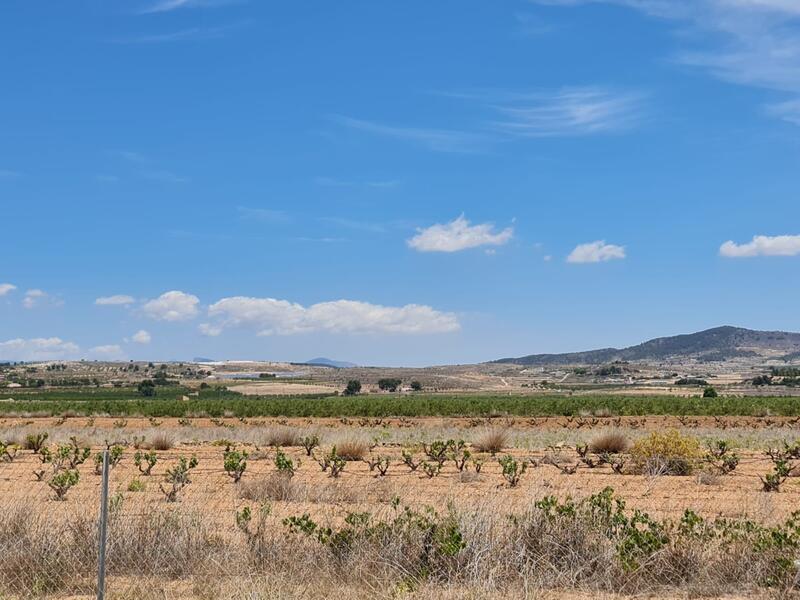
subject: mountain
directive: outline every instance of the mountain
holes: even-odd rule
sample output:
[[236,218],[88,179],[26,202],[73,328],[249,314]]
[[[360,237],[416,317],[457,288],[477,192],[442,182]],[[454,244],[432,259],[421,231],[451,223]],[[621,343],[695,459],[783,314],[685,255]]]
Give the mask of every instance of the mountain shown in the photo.
[[776,331],[759,331],[729,326],[723,326],[694,333],[653,339],[637,345],[621,349],[609,348],[580,352],[557,354],[537,354],[514,358],[505,358],[493,362],[526,365],[594,364],[618,361],[657,361],[671,359],[693,359],[701,361],[723,361],[734,358],[780,358],[791,360],[800,356],[800,333]]
[[303,364],[321,366],[326,366],[334,368],[350,368],[359,366],[354,363],[342,361],[338,361],[323,357],[319,357],[307,361]]

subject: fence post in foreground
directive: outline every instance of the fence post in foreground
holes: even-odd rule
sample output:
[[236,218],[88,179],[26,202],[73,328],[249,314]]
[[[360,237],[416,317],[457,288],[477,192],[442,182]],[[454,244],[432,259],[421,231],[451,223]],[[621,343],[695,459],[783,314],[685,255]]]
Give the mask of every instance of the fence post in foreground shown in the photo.
[[107,532],[108,509],[109,455],[108,448],[103,453],[102,485],[101,494],[98,552],[97,600],[105,600],[105,571]]

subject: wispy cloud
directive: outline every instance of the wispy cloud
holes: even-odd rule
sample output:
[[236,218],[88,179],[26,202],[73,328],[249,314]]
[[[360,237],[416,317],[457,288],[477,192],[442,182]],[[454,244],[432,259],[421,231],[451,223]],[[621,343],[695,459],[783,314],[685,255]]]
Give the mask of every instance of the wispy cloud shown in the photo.
[[241,0],[162,0],[150,5],[141,11],[141,14],[145,14],[169,12],[180,9],[210,7],[217,7],[232,4]]
[[59,307],[64,304],[63,300],[57,296],[53,296],[40,289],[30,289],[25,292],[22,303],[24,308],[29,309],[48,306],[53,307]]
[[119,294],[120,295],[115,295],[96,298],[94,304],[100,306],[125,306],[133,304],[135,300],[132,296]]
[[13,284],[7,283],[0,283],[0,296],[3,296],[17,289],[17,286]]
[[792,94],[788,101],[770,104],[767,108],[766,113],[794,123],[799,121],[797,103],[800,98],[800,3],[795,0],[531,0],[539,4],[570,6],[585,4],[614,4],[630,7],[654,17],[673,20],[699,35],[693,36],[681,35],[681,40],[702,40],[694,47],[683,47],[675,55],[675,60],[684,64],[705,69],[715,76],[729,82]]
[[386,231],[386,226],[381,223],[370,222],[338,217],[320,217],[319,221],[329,224],[340,227],[374,233],[382,233]]
[[347,127],[372,134],[415,143],[436,151],[458,153],[474,153],[482,149],[489,140],[485,135],[466,131],[389,125],[377,122],[344,116],[335,116],[334,120]]
[[621,91],[598,87],[566,88],[552,92],[538,92],[527,94],[506,95],[505,102],[494,107],[504,118],[492,124],[501,132],[513,136],[530,137],[579,136],[629,130],[643,118],[645,96],[642,92]]
[[285,210],[258,208],[253,208],[242,206],[238,206],[237,210],[241,218],[269,223],[286,223],[291,221],[291,217]]
[[89,349],[89,354],[92,356],[102,360],[118,360],[124,357],[124,353],[121,347],[115,344],[103,345],[93,347]]
[[149,171],[142,174],[145,179],[173,184],[179,184],[186,183],[190,181],[189,177],[182,176],[166,170],[158,170],[156,171]]
[[471,102],[488,115],[484,120],[470,123],[461,129],[443,129],[397,126],[343,116],[335,117],[336,121],[345,126],[372,134],[420,144],[433,151],[470,153],[483,152],[495,144],[520,138],[532,138],[578,136],[628,131],[642,121],[646,113],[646,94],[636,90],[620,90],[599,86],[583,86],[550,90],[542,90],[526,92],[512,92],[496,90],[482,90],[471,92],[450,92],[438,94],[457,100]]
[[138,152],[129,150],[121,150],[113,152],[113,153],[127,161],[140,164],[148,162],[148,158],[144,155]]
[[224,37],[233,26],[221,26],[217,27],[197,27],[161,33],[151,33],[113,39],[111,42],[119,44],[155,44],[179,42],[192,41],[201,41],[219,39]]
[[94,180],[99,183],[103,183],[110,184],[117,183],[121,180],[119,177],[112,175],[102,174],[98,174],[94,176]]
[[401,181],[395,180],[368,180],[358,181],[344,180],[328,177],[316,177],[314,180],[317,185],[329,187],[364,188],[392,188],[399,185]]
[[26,339],[18,338],[0,342],[0,356],[4,360],[23,360],[28,361],[51,360],[70,358],[74,358],[79,351],[79,346],[75,343],[63,340],[57,337],[41,338]]

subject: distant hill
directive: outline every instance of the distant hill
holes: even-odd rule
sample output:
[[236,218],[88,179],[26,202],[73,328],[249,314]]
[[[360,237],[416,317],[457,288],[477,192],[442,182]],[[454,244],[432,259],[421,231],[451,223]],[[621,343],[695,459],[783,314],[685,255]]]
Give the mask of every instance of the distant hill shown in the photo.
[[326,366],[334,368],[350,368],[358,366],[354,363],[343,361],[338,361],[323,357],[319,357],[307,361],[303,364],[311,365]]
[[793,360],[800,356],[800,333],[794,333],[778,331],[759,331],[729,326],[723,326],[695,333],[652,339],[641,344],[621,349],[609,348],[580,352],[557,354],[537,354],[514,358],[505,358],[493,362],[526,365],[595,364],[617,361],[661,361],[671,359],[694,359],[702,361],[723,361],[735,358],[778,358],[786,360]]

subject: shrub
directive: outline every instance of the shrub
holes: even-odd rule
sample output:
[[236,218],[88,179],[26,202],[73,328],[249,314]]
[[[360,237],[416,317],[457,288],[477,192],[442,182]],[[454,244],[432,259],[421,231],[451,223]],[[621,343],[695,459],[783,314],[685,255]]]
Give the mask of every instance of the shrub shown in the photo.
[[508,444],[508,435],[506,430],[498,428],[489,428],[481,433],[472,445],[480,452],[487,453],[494,455],[502,451]]
[[707,386],[704,390],[702,396],[704,398],[714,398],[718,397],[718,394],[716,390],[713,386]]
[[152,397],[156,396],[156,388],[155,383],[151,380],[147,379],[140,382],[137,387],[137,390],[141,396],[148,397]]
[[298,460],[297,466],[279,447],[276,451],[276,455],[274,462],[279,473],[284,474],[289,477],[293,477],[296,471],[300,467],[300,463]]
[[396,378],[383,378],[378,380],[378,387],[382,390],[391,392],[395,392],[401,384],[401,380]]
[[155,451],[144,452],[138,451],[134,454],[134,463],[142,474],[146,476],[150,476],[151,472],[157,461],[157,455]]
[[738,466],[739,458],[737,454],[731,450],[730,444],[724,440],[715,440],[717,441],[707,443],[708,451],[703,459],[722,474],[727,474],[733,471]]
[[318,447],[320,443],[320,439],[318,435],[309,435],[311,436],[306,436],[301,439],[301,446],[305,449],[307,456],[311,457],[313,452],[314,448]]
[[224,452],[224,471],[232,478],[235,483],[238,483],[246,470],[248,454],[245,450],[240,452],[227,446]]
[[379,477],[385,476],[387,472],[390,465],[390,461],[389,457],[383,456],[379,456],[373,459],[371,458],[364,459],[364,461],[369,467],[370,472],[374,472],[377,468],[378,473],[375,477]]
[[435,440],[429,444],[422,443],[423,450],[426,456],[431,460],[437,462],[441,467],[444,463],[447,458],[447,455],[451,447],[455,443],[451,440],[444,441],[440,440]]
[[787,461],[781,458],[773,461],[773,472],[759,477],[762,483],[763,491],[768,492],[779,492],[781,486],[789,476],[791,470]]
[[461,440],[452,444],[449,454],[449,458],[453,461],[458,471],[460,472],[464,470],[471,456],[471,452],[466,448],[466,444]]
[[423,388],[422,384],[418,381],[412,381],[410,384],[411,390],[415,392],[421,392]]
[[329,453],[325,454],[320,458],[315,458],[323,472],[329,471],[329,476],[337,479],[346,466],[346,459],[337,453],[337,447],[333,446]]
[[362,440],[350,439],[336,445],[337,455],[346,461],[362,461],[369,451],[369,447],[368,443]]
[[73,486],[77,484],[80,478],[80,475],[77,469],[68,469],[66,470],[56,471],[48,482],[48,486],[55,492],[56,500],[65,501],[67,493]]
[[501,466],[503,476],[509,484],[510,487],[516,487],[520,481],[521,477],[527,469],[527,462],[519,462],[510,455],[506,455],[497,460]]
[[88,459],[91,453],[90,448],[86,447],[80,447],[75,437],[70,437],[70,443],[65,445],[59,445],[51,458],[55,470],[57,471],[64,468],[69,469],[74,469]]
[[14,443],[0,441],[0,462],[12,462],[14,459],[17,451],[17,447]]
[[189,475],[191,470],[195,468],[198,463],[197,459],[193,456],[189,459],[182,456],[178,458],[178,462],[173,468],[166,471],[164,479],[169,486],[165,488],[161,483],[159,487],[168,502],[176,502],[179,494],[185,486],[191,483]]
[[658,473],[668,475],[690,475],[702,455],[700,444],[696,438],[684,435],[675,429],[662,432],[656,431],[636,441],[633,446],[630,453],[636,470],[641,473]]
[[41,432],[39,433],[32,433],[27,435],[25,439],[24,448],[33,452],[37,453],[43,448],[45,443],[49,436],[48,432]]
[[361,390],[361,384],[359,380],[349,380],[346,387],[344,391],[344,396],[353,396],[359,394]]
[[[123,456],[124,448],[120,445],[113,445],[108,449],[109,455],[109,467],[113,469],[119,464]],[[95,473],[99,475],[102,473],[104,459],[102,451],[95,454],[94,460],[95,468]]]
[[423,461],[420,465],[423,471],[428,478],[432,478],[438,476],[441,471],[442,467],[442,463],[436,462],[431,462]]
[[420,462],[415,459],[413,454],[405,450],[401,451],[402,460],[405,465],[409,467],[412,472],[416,471],[419,466],[420,466]]
[[628,440],[624,434],[620,432],[613,431],[611,432],[603,433],[592,439],[588,446],[591,452],[599,455],[608,454],[617,454],[625,452],[629,446]]
[[146,484],[138,478],[134,478],[127,487],[128,492],[143,492],[146,488]]

